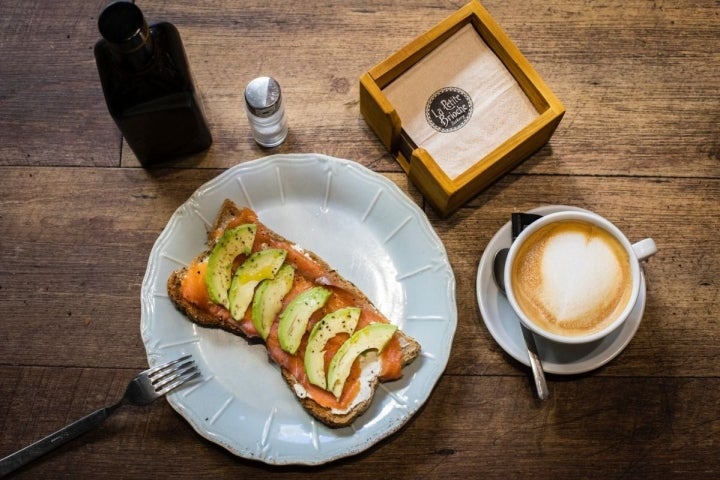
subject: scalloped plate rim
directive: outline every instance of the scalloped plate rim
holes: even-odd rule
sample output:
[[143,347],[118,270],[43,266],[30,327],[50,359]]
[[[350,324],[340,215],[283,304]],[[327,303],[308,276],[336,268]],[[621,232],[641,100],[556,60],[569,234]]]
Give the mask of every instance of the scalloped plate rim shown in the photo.
[[[412,379],[389,383],[388,391],[378,390],[372,405],[380,407],[379,419],[358,419],[359,428],[349,427],[335,432],[309,417],[299,420],[308,422],[315,448],[308,453],[307,442],[301,442],[297,452],[273,452],[272,447],[273,438],[268,438],[267,430],[273,426],[272,412],[260,439],[225,435],[214,427],[227,425],[226,412],[236,412],[235,397],[226,399],[213,417],[199,415],[191,403],[217,387],[216,372],[204,370],[202,381],[167,396],[169,403],[202,436],[241,457],[276,465],[294,464],[317,465],[359,453],[399,430],[425,403],[447,365],[457,322],[457,310],[455,296],[455,279],[444,246],[422,210],[390,180],[355,162],[319,154],[280,154],[260,158],[239,164],[223,172],[198,188],[173,214],[152,248],[141,290],[141,333],[151,366],[182,353],[198,353],[210,334],[207,330],[191,324],[192,337],[174,344],[167,339],[167,331],[158,331],[159,314],[155,311],[170,301],[159,292],[163,267],[187,260],[174,258],[168,252],[177,240],[176,231],[189,222],[199,223],[198,218],[207,225],[207,219],[199,210],[205,209],[217,211],[219,205],[206,205],[213,196],[229,188],[245,191],[240,179],[243,174],[275,168],[274,174],[279,176],[284,165],[289,169],[306,168],[311,176],[320,173],[342,177],[348,175],[359,182],[357,194],[364,193],[360,188],[374,185],[411,219],[408,223],[416,224],[422,234],[422,242],[437,253],[430,275],[445,283],[445,291],[437,295],[441,305],[441,318],[427,322],[438,341],[423,347],[422,356],[407,368],[412,369]],[[192,257],[201,251],[194,248],[205,240],[190,239],[183,253]],[[253,207],[251,198],[232,197],[239,204]],[[328,208],[328,194],[319,198],[321,211]],[[281,198],[279,206],[292,205],[293,198]],[[405,408],[389,408],[396,402],[404,402]],[[169,315],[184,319],[181,313],[171,311]],[[307,203],[311,205],[319,199],[313,198]],[[261,217],[266,205],[257,212]],[[283,385],[288,395],[292,397],[289,389]],[[396,383],[405,383],[394,390]],[[272,203],[279,199],[267,198]],[[313,245],[303,245],[312,250]]]

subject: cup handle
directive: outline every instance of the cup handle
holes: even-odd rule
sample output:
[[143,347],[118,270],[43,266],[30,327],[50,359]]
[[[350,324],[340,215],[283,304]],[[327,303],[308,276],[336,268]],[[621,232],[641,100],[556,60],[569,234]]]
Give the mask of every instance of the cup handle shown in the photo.
[[657,252],[657,246],[652,238],[647,238],[631,245],[638,260],[641,261],[645,260]]

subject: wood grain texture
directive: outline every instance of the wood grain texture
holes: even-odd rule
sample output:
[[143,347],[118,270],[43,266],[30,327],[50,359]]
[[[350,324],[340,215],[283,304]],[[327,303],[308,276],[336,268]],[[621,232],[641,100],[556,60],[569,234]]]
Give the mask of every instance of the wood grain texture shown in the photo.
[[[720,255],[717,242],[720,213],[720,43],[720,7],[715,0],[654,1],[486,0],[484,5],[563,102],[568,112],[548,144],[449,218],[441,219],[430,209],[359,115],[359,76],[465,3],[438,1],[391,2],[386,0],[289,2],[147,0],[141,6],[150,20],[167,19],[179,27],[198,86],[202,90],[215,142],[208,152],[151,170],[140,169],[105,109],[92,54],[98,14],[105,2],[0,1],[0,283],[0,457],[118,398],[131,376],[148,365],[139,329],[140,287],[151,248],[171,215],[198,187],[231,166],[272,153],[319,152],[353,160],[387,176],[423,208],[446,247],[457,281],[458,324],[448,368],[424,407],[400,431],[361,454],[318,467],[275,467],[241,459],[199,436],[164,400],[145,408],[124,407],[98,429],[18,472],[13,478],[242,478],[503,478],[572,479],[678,478],[713,479],[720,477],[720,361]],[[652,236],[660,250],[645,266],[648,289],[645,314],[636,336],[620,355],[603,368],[578,376],[549,376],[551,399],[541,405],[534,400],[526,370],[494,342],[480,315],[475,286],[478,263],[491,237],[513,213],[546,204],[574,205],[597,211],[618,225],[632,241]],[[262,74],[276,75],[285,93],[291,134],[282,146],[264,150],[253,143],[242,104],[242,92],[249,79]]]
[[[319,467],[272,467],[233,457],[193,432],[163,401],[146,408],[124,407],[101,427],[24,470],[18,478],[91,478],[121,457],[126,460],[120,469],[103,471],[104,478],[135,478],[157,473],[161,478],[189,478],[210,474],[225,478],[308,478],[331,479],[339,476],[361,479],[390,478],[507,478],[595,478],[599,471],[608,478],[661,478],[674,477],[711,478],[717,461],[715,440],[720,432],[717,422],[707,422],[707,410],[713,410],[720,400],[719,379],[587,378],[553,384],[553,394],[546,404],[538,405],[531,397],[521,394],[527,387],[524,377],[486,375],[477,377],[446,375],[440,382],[427,405],[400,433],[359,455]],[[11,390],[12,399],[2,411],[18,416],[31,408],[43,413],[42,420],[31,426],[8,422],[0,446],[4,451],[15,448],[114,398],[132,372],[115,372],[104,369],[65,369],[64,383],[55,376],[55,369],[30,367],[20,369],[3,367],[0,372],[10,382],[3,382],[2,391]],[[74,394],[89,396],[58,405],[57,397]],[[36,399],[29,405],[21,399],[28,396]]]
[[3,60],[0,64],[0,165],[12,165],[117,166],[121,142],[121,136],[107,113],[91,48],[97,39],[97,16],[105,2],[101,0],[70,5],[54,2],[17,2],[1,0],[0,5],[0,29],[2,37],[0,48]]

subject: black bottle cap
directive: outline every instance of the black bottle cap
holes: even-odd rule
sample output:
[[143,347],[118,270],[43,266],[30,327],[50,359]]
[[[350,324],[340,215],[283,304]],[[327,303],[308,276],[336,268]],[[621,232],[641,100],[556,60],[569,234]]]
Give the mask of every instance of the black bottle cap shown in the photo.
[[101,36],[114,47],[123,52],[131,52],[141,47],[147,43],[149,32],[149,28],[141,10],[135,4],[123,1],[119,1],[108,5],[101,13],[98,20],[98,26]]

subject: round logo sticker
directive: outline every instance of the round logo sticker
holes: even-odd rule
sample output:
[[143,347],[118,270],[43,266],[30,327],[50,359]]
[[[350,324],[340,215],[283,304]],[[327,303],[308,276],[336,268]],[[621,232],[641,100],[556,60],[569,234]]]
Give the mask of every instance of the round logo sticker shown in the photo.
[[434,93],[427,102],[425,111],[428,124],[436,130],[444,133],[451,132],[458,130],[467,124],[471,117],[473,112],[473,104],[470,95],[465,91],[456,87],[447,87],[439,90]]

